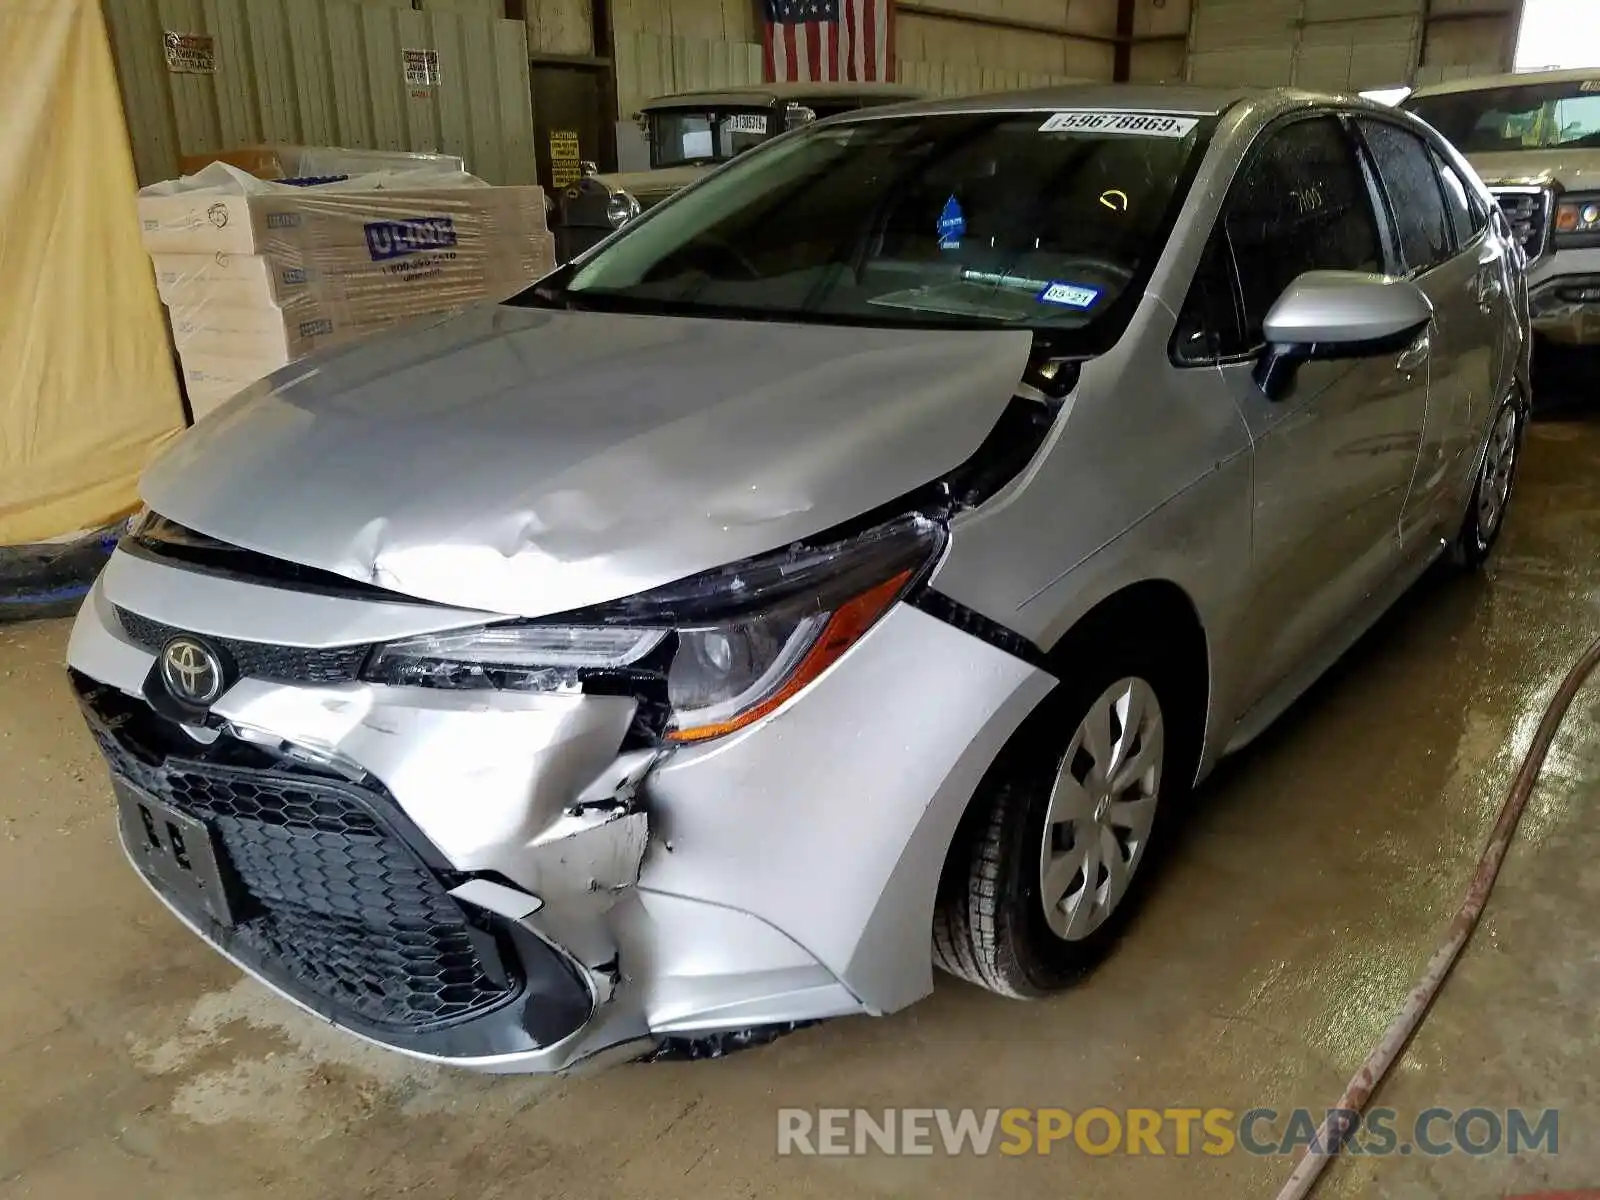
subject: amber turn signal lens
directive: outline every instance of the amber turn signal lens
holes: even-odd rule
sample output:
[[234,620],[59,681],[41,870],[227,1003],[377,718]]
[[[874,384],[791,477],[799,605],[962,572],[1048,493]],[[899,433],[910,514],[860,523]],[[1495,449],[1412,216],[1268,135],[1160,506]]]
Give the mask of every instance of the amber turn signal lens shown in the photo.
[[899,597],[915,572],[908,568],[846,602],[834,611],[814,643],[784,682],[764,699],[727,720],[668,732],[668,740],[679,743],[692,743],[722,736],[751,724],[773,711],[815,679],[862,637]]

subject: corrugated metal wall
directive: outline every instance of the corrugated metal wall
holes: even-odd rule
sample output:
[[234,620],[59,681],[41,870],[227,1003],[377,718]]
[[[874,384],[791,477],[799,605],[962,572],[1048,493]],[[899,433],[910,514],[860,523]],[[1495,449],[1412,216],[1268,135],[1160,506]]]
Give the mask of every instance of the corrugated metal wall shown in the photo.
[[1522,0],[1195,0],[1186,72],[1193,81],[1203,83],[1289,84],[1323,90],[1358,90],[1510,69]]
[[[105,0],[140,182],[147,183],[174,175],[179,156],[269,142],[446,152],[463,156],[470,170],[493,183],[525,183],[536,178],[526,30],[522,23],[482,15],[499,7],[494,0],[430,0],[431,11],[413,12],[407,0],[346,3],[335,0]],[[165,63],[163,35],[166,31],[212,37],[216,72],[209,74],[173,74]],[[431,86],[407,85],[401,50],[429,50],[437,53],[438,82]]]
[[626,119],[647,100],[670,92],[741,86],[762,82],[762,56],[755,0],[612,0],[612,23],[615,45],[614,59],[619,115]]
[[[550,54],[588,56],[595,55],[592,0],[529,0],[525,5],[528,42],[530,50]],[[484,3],[499,6],[504,0],[480,0]],[[599,53],[604,55],[609,52],[603,49]]]
[[[901,0],[896,19],[897,79],[942,96],[1077,80],[1110,80],[1113,74],[1117,0]],[[613,20],[619,115],[625,118],[648,99],[668,92],[761,83],[762,79],[761,27],[755,0],[613,0]],[[1187,27],[1189,0],[1139,0],[1141,9],[1151,10],[1180,32]],[[1170,49],[1151,70],[1170,71]]]
[[1136,0],[1132,33],[1135,40],[1130,51],[1129,80],[1137,82],[1163,82],[1183,79],[1186,56],[1186,44],[1192,17],[1190,0]]
[[1110,80],[1113,75],[1117,0],[932,0],[900,0],[896,47],[898,60],[906,65],[902,78],[942,94],[956,94],[1066,80]]
[[1416,73],[1416,82],[1424,83],[1509,70],[1513,59],[1521,16],[1521,3],[1507,0],[1430,0],[1421,64]]
[[1418,61],[1422,32],[1423,0],[1197,0],[1191,32],[1187,73],[1194,82],[1269,86],[1287,84],[1322,90],[1359,90],[1406,82]]

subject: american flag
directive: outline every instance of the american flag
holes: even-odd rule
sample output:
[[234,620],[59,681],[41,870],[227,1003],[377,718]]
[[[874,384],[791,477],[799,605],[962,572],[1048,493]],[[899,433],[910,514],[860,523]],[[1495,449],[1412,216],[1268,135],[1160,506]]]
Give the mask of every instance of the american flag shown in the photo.
[[812,81],[891,81],[894,67],[893,0],[764,0],[764,67],[768,82]]

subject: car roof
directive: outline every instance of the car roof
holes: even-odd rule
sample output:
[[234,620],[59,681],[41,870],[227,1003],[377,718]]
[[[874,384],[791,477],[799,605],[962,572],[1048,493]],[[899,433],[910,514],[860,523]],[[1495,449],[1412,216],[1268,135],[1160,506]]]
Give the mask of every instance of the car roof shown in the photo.
[[1600,80],[1600,66],[1588,68],[1516,72],[1512,73],[1468,77],[1419,87],[1407,99],[1498,88],[1593,80]]
[[927,94],[919,89],[894,84],[862,82],[806,83],[776,83],[745,88],[717,89],[676,93],[653,98],[642,106],[642,111],[689,107],[716,106],[765,106],[780,100],[794,101],[869,98],[886,103],[923,98]]
[[1019,91],[927,100],[883,110],[873,109],[833,119],[837,121],[869,120],[887,116],[1022,112],[1081,109],[1164,113],[1189,116],[1216,116],[1240,104],[1247,104],[1264,118],[1318,101],[1353,109],[1392,113],[1394,109],[1352,94],[1326,94],[1291,88],[1205,87],[1175,84],[1161,85],[1085,83],[1060,85]]

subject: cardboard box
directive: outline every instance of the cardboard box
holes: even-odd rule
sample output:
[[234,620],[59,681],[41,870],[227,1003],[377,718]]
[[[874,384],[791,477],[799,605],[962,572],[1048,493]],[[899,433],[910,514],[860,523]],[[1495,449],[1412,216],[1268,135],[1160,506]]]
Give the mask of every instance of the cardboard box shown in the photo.
[[285,144],[243,146],[217,152],[181,156],[179,160],[180,175],[192,175],[214,162],[225,162],[264,180],[302,179],[308,177],[335,177],[365,174],[375,171],[435,170],[464,171],[463,160],[458,156],[427,153],[330,147],[313,147]]
[[544,193],[539,187],[448,186],[436,175],[414,175],[399,186],[359,181],[359,186],[288,187],[252,181],[231,167],[215,166],[198,180],[156,186],[140,193],[139,210],[161,297],[166,302],[192,408],[198,418],[258,379],[304,355],[365,337],[409,319],[512,295],[555,267],[555,243],[546,226]]
[[203,316],[174,310],[171,323],[174,341],[185,364],[191,357],[209,359],[229,358],[270,364],[269,370],[319,349],[325,349],[399,324],[399,318],[390,317],[366,322],[336,320],[325,316],[297,320],[276,309],[268,307],[257,309],[206,309]]
[[338,191],[330,187],[309,188],[277,187],[263,192],[229,193],[214,189],[139,195],[138,205],[143,241],[151,255],[211,253],[264,254],[293,264],[332,250],[366,255],[368,262],[390,262],[424,253],[464,252],[507,235],[520,236],[548,233],[544,190],[537,186],[490,187],[485,185]]
[[373,262],[368,254],[343,251],[318,254],[314,263],[288,261],[268,255],[153,255],[159,295],[171,308],[189,310],[207,307],[278,307],[304,316],[329,315],[360,322],[386,315],[404,316],[508,296],[555,268],[554,236],[543,233],[486,242],[469,252],[418,254],[396,262]]

